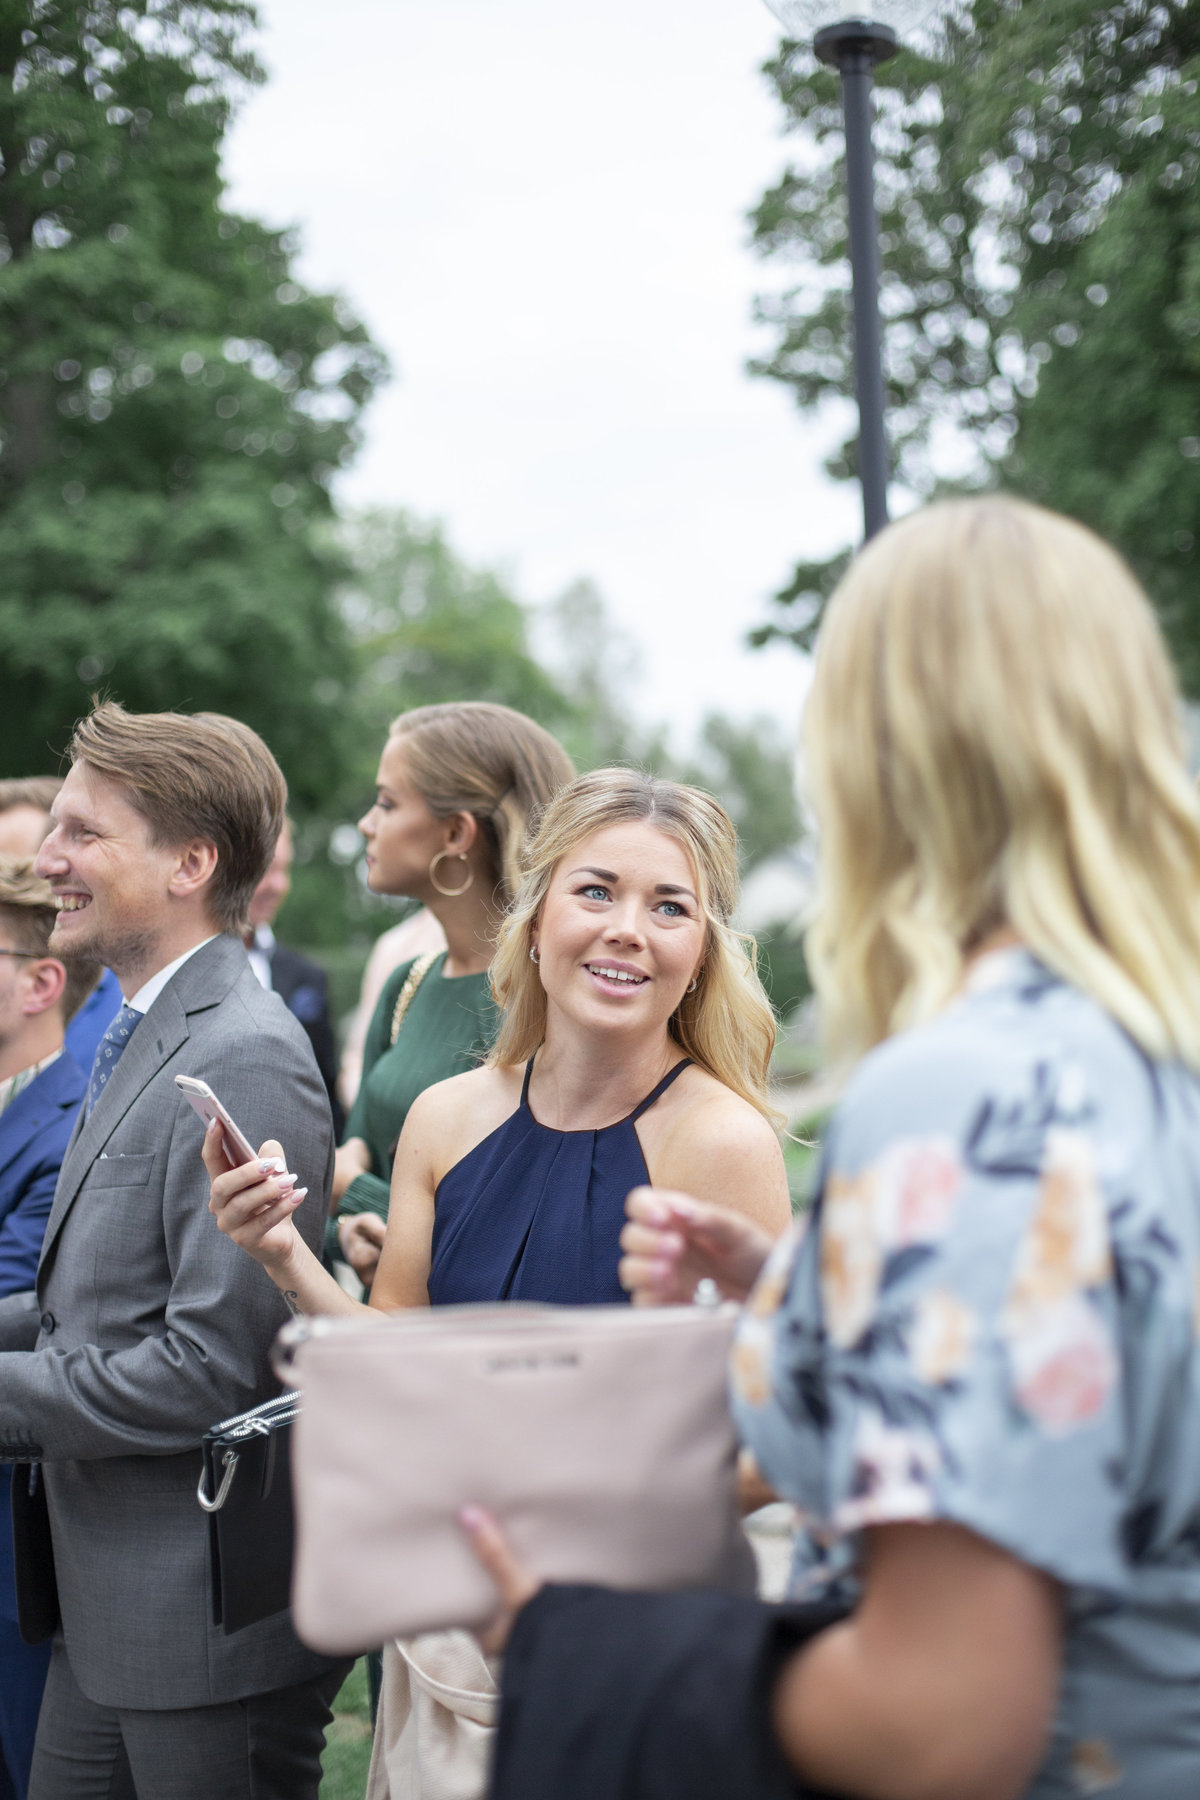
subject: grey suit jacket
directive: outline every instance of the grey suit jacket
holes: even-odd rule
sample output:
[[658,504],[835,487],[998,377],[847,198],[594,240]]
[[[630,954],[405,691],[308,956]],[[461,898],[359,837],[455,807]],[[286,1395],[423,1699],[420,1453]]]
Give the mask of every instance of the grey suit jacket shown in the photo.
[[238,941],[222,936],[201,948],[181,967],[142,1019],[89,1119],[80,1119],[62,1165],[38,1273],[39,1336],[36,1349],[0,1353],[0,1445],[27,1446],[43,1460],[65,1641],[73,1672],[85,1695],[100,1705],[157,1710],[224,1702],[310,1678],[328,1664],[299,1644],[284,1614],[227,1637],[211,1621],[206,1519],[196,1501],[201,1437],[210,1426],[280,1391],[267,1355],[287,1308],[263,1270],[219,1231],[208,1207],[200,1122],[173,1085],[177,1072],[207,1080],[254,1143],[277,1136],[310,1196],[296,1217],[310,1245],[319,1245],[334,1147],[328,1101],[306,1034],[277,995],[262,990]]

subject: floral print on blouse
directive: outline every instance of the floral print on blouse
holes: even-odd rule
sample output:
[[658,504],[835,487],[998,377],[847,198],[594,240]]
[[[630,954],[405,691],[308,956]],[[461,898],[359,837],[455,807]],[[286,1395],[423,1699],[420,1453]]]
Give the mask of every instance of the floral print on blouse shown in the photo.
[[890,1041],[863,1060],[831,1124],[814,1212],[777,1245],[744,1312],[733,1356],[732,1389],[740,1427],[769,1481],[799,1509],[793,1594],[853,1590],[857,1532],[873,1523],[941,1519],[960,1523],[1056,1578],[1063,1590],[1067,1629],[1056,1727],[1028,1800],[1106,1794],[1117,1800],[1198,1800],[1200,1778],[1200,1079],[1180,1066],[1150,1061],[1098,1006],[1020,949],[982,958],[961,997],[933,1022]]

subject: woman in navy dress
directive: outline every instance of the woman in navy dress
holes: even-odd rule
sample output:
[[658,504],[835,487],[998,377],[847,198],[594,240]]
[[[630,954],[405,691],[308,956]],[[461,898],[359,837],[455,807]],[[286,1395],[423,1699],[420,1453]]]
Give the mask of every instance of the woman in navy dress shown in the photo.
[[[382,1308],[515,1298],[563,1303],[620,1302],[619,1241],[627,1193],[651,1180],[730,1208],[775,1235],[790,1219],[786,1179],[766,1083],[776,1027],[747,942],[730,924],[737,895],[736,835],[724,808],[701,791],[624,769],[607,769],[581,777],[554,797],[523,857],[523,881],[501,930],[491,978],[504,1019],[487,1065],[427,1088],[411,1106],[395,1155],[388,1229],[370,1304]],[[225,1173],[213,1143],[206,1147],[218,1220],[305,1312],[346,1313],[357,1308],[306,1249],[290,1221],[298,1200],[285,1181],[251,1166]]]
[[[790,1218],[785,1174],[766,1086],[776,1027],[748,945],[730,926],[737,892],[736,837],[727,813],[706,794],[620,768],[583,776],[553,798],[524,857],[524,875],[492,961],[492,989],[505,1012],[488,1065],[428,1087],[411,1104],[395,1154],[387,1231],[370,1302],[375,1309],[512,1299],[581,1304],[622,1301],[619,1242],[628,1192],[651,1181],[699,1194],[775,1236]],[[482,1793],[496,1702],[494,1675],[467,1634],[448,1631],[385,1646],[381,1711],[369,1792]],[[211,1137],[205,1148],[219,1224],[260,1261],[298,1310],[327,1313],[358,1310],[305,1247],[291,1221],[298,1196],[256,1165],[220,1174],[223,1159]],[[433,1695],[441,1712],[436,1724],[421,1727]]]

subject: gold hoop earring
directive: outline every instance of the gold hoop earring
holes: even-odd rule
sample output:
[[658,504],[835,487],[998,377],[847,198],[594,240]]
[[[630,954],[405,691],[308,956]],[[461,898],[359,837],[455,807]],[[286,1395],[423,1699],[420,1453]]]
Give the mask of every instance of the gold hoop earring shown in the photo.
[[[436,892],[445,897],[457,897],[466,893],[474,883],[474,872],[465,853],[454,853],[443,851],[435,856],[430,863],[428,877]],[[442,885],[437,878],[436,871],[440,862],[450,857],[461,859],[466,866],[466,880],[463,885],[457,888],[449,888]]]

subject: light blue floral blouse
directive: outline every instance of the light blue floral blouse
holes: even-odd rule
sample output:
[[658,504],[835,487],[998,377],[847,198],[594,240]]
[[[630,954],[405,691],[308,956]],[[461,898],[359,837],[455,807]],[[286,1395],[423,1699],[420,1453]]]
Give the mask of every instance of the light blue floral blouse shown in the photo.
[[945,1519],[967,1526],[1062,1583],[1068,1623],[1056,1728],[1028,1800],[1104,1794],[1119,1800],[1198,1800],[1200,1789],[1200,1080],[1179,1066],[1151,1062],[1095,1003],[1018,949],[981,959],[963,996],[933,1022],[882,1045],[858,1069],[830,1128],[820,1194],[812,1215],[777,1246],[745,1311],[734,1352],[733,1391],[740,1427],[768,1479],[800,1509],[792,1592],[806,1595],[853,1583],[856,1532],[881,1521]]

